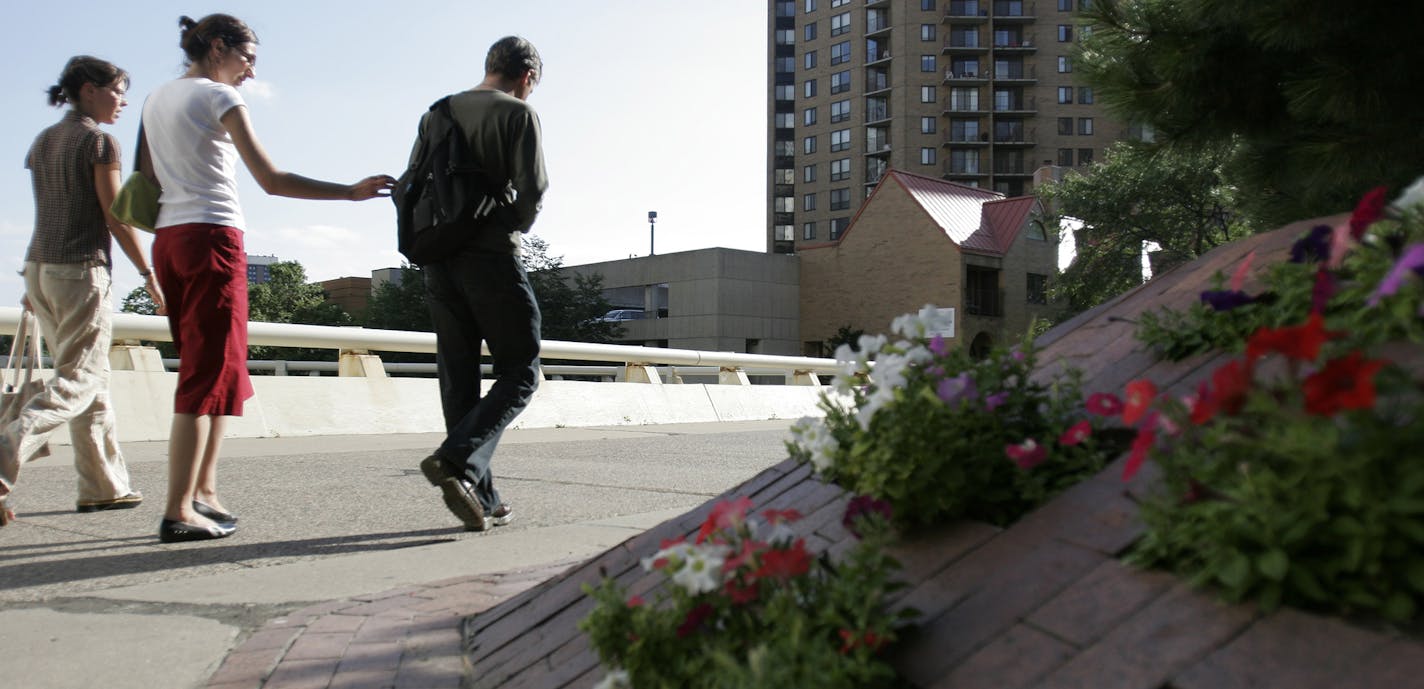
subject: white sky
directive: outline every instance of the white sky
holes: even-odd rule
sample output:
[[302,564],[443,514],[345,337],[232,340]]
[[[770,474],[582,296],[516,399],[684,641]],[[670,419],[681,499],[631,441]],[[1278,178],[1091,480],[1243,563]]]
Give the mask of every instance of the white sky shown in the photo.
[[[120,3],[77,0],[49,3],[7,3],[0,20],[0,91],[7,95],[0,127],[0,305],[16,305],[23,290],[19,271],[33,226],[33,196],[24,157],[36,134],[63,114],[47,104],[45,93],[72,54],[90,54],[112,61],[132,74],[129,105],[111,131],[124,149],[127,176],[142,101],[155,86],[182,73],[177,17],[225,10],[246,21],[259,36],[257,80],[243,89],[258,136],[279,168],[322,179],[347,183],[374,173],[401,174],[420,115],[436,98],[477,84],[488,46],[503,35],[520,34],[540,49],[547,71],[530,101],[541,115],[551,187],[533,232],[548,240],[552,254],[572,265],[647,254],[649,245],[648,210],[657,210],[656,251],[666,253],[716,246],[762,251],[765,246],[766,3],[762,0],[685,3],[674,0],[351,1],[260,0],[213,8],[163,0]],[[301,262],[312,280],[368,275],[371,269],[398,265],[392,206],[387,198],[359,203],[286,199],[266,196],[243,169],[238,186],[247,221],[247,251]],[[115,306],[139,283],[137,273],[115,246]]]

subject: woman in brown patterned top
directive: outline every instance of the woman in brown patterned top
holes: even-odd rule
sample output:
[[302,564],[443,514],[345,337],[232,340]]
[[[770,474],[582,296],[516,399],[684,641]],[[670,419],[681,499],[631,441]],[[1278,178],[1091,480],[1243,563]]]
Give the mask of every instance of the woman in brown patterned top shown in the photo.
[[78,474],[78,512],[133,508],[143,499],[130,485],[129,474],[117,443],[114,414],[109,398],[111,323],[111,252],[114,239],[139,272],[152,299],[162,309],[162,298],[135,230],[117,221],[108,209],[121,183],[120,151],[113,137],[99,128],[99,123],[114,124],[126,104],[127,73],[107,61],[80,55],[67,62],[58,84],[48,90],[52,106],[72,105],[60,121],[38,134],[26,158],[26,167],[31,170],[36,207],[35,228],[23,269],[26,291],[21,304],[37,316],[52,356],[55,374],[41,393],[29,401],[15,420],[0,430],[0,527],[14,518],[6,503],[21,464],[43,454],[49,433],[68,422]]

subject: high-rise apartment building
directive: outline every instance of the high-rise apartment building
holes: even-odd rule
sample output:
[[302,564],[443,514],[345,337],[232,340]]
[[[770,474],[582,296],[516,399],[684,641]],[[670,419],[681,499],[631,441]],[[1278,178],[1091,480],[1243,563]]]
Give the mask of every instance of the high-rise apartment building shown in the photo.
[[1090,164],[1107,145],[1127,135],[1096,103],[1092,89],[1073,78],[1072,48],[1080,30],[1074,15],[1091,0],[769,0],[770,91],[768,101],[768,252],[793,253],[798,245],[834,241],[848,227],[857,208],[889,168],[938,177],[1015,196],[1031,192],[1034,171],[1044,165],[1071,167]]

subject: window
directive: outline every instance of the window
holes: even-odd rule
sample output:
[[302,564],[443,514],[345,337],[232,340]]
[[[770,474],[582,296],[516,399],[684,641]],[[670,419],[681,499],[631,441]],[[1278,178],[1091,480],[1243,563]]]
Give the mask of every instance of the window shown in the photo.
[[890,115],[888,97],[868,97],[866,100],[866,122],[873,122],[887,119]]
[[979,140],[979,121],[966,119],[953,119],[951,122],[951,141],[967,142]]
[[850,158],[844,158],[831,161],[830,166],[830,181],[844,181],[850,178]]
[[831,46],[831,52],[830,65],[842,64],[851,60],[851,45],[849,41],[845,41]]
[[934,165],[936,162],[936,149],[932,147],[920,147],[920,163],[923,165]]
[[1078,149],[1078,164],[1082,166],[1090,165],[1093,161],[1093,149],[1089,148],[1085,148],[1083,149]]
[[809,126],[814,125],[817,120],[817,107],[805,108],[803,119],[804,125]]
[[830,0],[830,7],[834,8],[843,6],[849,3],[849,0]]
[[849,12],[845,12],[831,17],[830,22],[830,36],[836,36],[844,34],[850,30],[851,22],[851,16]]
[[835,152],[849,150],[851,137],[849,128],[831,132],[831,140],[830,151]]
[[1057,27],[1057,38],[1058,42],[1072,42],[1072,25],[1060,24]]
[[789,129],[794,128],[794,113],[776,113],[774,117],[775,128]]
[[936,132],[937,122],[937,118],[930,116],[922,116],[920,119],[920,130],[922,134],[932,134]]
[[1060,73],[1071,73],[1071,58],[1067,56],[1059,56],[1057,59],[1057,71]]
[[803,57],[803,65],[805,70],[811,70],[817,65],[817,52],[813,50],[805,53]]
[[1048,304],[1047,291],[1047,276],[1041,274],[1027,273],[1027,303],[1032,304]]
[[1070,86],[1061,86],[1057,88],[1057,102],[1060,104],[1069,104],[1073,103],[1074,88]]
[[849,119],[851,114],[851,104],[849,100],[833,101],[830,107],[830,123],[837,123],[845,121]]
[[921,7],[922,11],[934,11],[936,3],[935,0],[921,0]]
[[848,228],[850,220],[847,218],[837,218],[830,221],[830,238],[833,240],[838,239]]
[[[890,140],[889,129],[885,127],[868,127],[866,130],[866,153],[873,153],[890,150]],[[876,178],[875,174],[870,177]]]
[[774,95],[776,100],[781,101],[790,101],[794,100],[794,87],[787,85],[776,85],[774,88]]
[[833,94],[845,92],[851,89],[851,78],[850,71],[848,70],[832,74],[831,79],[831,93]]
[[937,24],[921,24],[920,29],[920,41],[936,41]]
[[779,73],[794,73],[794,57],[777,57],[775,60],[775,71]]
[[810,154],[815,152],[817,147],[816,136],[808,136],[803,139],[803,153]]
[[779,0],[776,4],[776,16],[781,17],[794,17],[795,5],[794,0]]
[[849,207],[849,188],[843,188],[841,189],[834,189],[830,191],[830,210],[834,211],[839,210],[847,210]]
[[803,42],[809,42],[817,38],[817,24],[814,22],[806,24],[803,28]]
[[1079,0],[1079,11],[1087,11],[1091,9],[1092,4],[1091,0]]
[[1059,148],[1058,150],[1057,163],[1059,166],[1070,167],[1073,165],[1073,150],[1070,148]]
[[808,183],[814,182],[816,179],[816,164],[811,164],[809,165],[803,166],[803,182]]
[[937,71],[937,56],[933,55],[921,55],[920,68],[922,72],[928,72],[932,73]]
[[802,207],[803,211],[811,211],[816,209],[816,194],[814,193],[804,194]]
[[1088,117],[1086,118],[1079,118],[1078,123],[1078,133],[1081,135],[1091,135],[1094,133],[1093,118]]
[[774,154],[778,157],[788,157],[794,155],[794,142],[789,138],[783,140],[779,139],[774,142]]
[[[814,12],[817,8],[817,0],[805,0],[804,7],[804,12],[809,13]],[[1060,0],[1060,4],[1061,2],[1064,0]]]
[[775,184],[782,185],[787,185],[794,184],[794,170],[789,168],[775,168],[773,175],[773,180]]
[[791,197],[774,197],[774,211],[780,213],[789,213],[794,211],[794,199]]
[[817,81],[814,79],[804,81],[804,97],[808,99],[815,97],[817,94]]
[[1072,0],[1058,0],[1057,5],[1058,11],[1063,11],[1072,12]]
[[1059,117],[1057,120],[1057,133],[1060,135],[1073,135],[1073,118],[1069,117]]
[[978,98],[979,92],[978,88],[951,88],[951,110],[958,111],[975,111],[979,110]]
[[933,103],[937,102],[936,90],[936,86],[922,86],[920,92],[920,102],[925,103]]
[[794,29],[788,29],[784,30],[775,30],[775,43],[778,45],[794,45],[795,41],[794,34]]
[[1078,89],[1079,103],[1086,104],[1090,104],[1094,103],[1094,96],[1092,87],[1085,86]]
[[951,171],[955,173],[966,174],[977,174],[979,169],[979,157],[977,151],[958,149],[956,150],[951,150]]
[[785,241],[787,242],[794,241],[793,234],[794,230],[792,225],[775,225],[773,231],[774,241]]
[[803,224],[803,240],[814,240],[816,237],[816,222],[807,222]]

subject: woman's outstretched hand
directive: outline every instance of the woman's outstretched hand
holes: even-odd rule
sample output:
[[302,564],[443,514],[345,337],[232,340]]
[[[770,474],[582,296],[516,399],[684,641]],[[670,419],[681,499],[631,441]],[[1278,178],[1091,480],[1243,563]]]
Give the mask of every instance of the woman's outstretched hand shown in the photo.
[[373,175],[349,186],[348,198],[353,201],[360,201],[378,197],[388,197],[396,181],[393,177],[386,175]]

